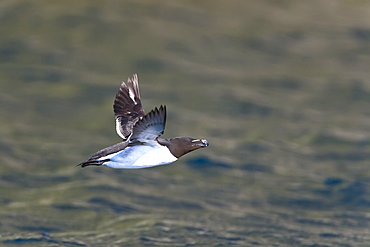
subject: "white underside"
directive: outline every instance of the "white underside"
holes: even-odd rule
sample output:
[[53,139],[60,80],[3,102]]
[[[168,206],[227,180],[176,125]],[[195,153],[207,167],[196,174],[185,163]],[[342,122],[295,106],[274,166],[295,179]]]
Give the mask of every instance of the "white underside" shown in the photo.
[[111,160],[103,164],[104,165],[112,168],[123,169],[136,169],[149,167],[167,164],[172,163],[178,159],[174,156],[173,156],[167,147],[163,146],[157,144],[152,146],[142,145],[135,146],[127,148],[119,152],[117,152],[101,158],[98,160],[109,159]]

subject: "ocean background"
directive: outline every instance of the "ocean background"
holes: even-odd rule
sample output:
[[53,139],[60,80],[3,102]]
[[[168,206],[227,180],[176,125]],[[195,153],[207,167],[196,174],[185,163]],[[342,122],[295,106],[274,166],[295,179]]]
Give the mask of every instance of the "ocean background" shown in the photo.
[[[243,246],[370,247],[370,1],[321,0],[305,1],[283,0],[234,1],[202,0],[155,1],[131,0],[84,1],[2,0],[0,6],[0,246]],[[146,112],[162,104],[167,105],[168,117],[164,137],[187,136],[207,139],[211,146],[186,155],[171,165],[135,170],[116,170],[105,167],[88,167],[83,169],[76,166],[100,149],[121,141],[116,134],[112,105],[119,84],[138,72],[143,105]]]

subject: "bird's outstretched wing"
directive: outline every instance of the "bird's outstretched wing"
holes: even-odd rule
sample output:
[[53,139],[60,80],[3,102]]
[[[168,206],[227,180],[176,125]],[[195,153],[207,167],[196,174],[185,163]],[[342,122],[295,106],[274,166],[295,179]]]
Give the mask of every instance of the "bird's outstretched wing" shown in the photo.
[[143,118],[145,114],[141,104],[139,88],[138,81],[138,77],[135,73],[132,78],[128,78],[127,85],[123,81],[117,94],[113,105],[116,121],[116,131],[119,136],[125,140],[127,140],[132,133],[134,125],[141,119]]
[[166,106],[161,105],[158,109],[157,107],[151,111],[136,123],[133,129],[133,134],[130,139],[130,143],[140,142],[144,143],[150,141],[154,141],[157,137],[161,136],[164,132],[166,120]]

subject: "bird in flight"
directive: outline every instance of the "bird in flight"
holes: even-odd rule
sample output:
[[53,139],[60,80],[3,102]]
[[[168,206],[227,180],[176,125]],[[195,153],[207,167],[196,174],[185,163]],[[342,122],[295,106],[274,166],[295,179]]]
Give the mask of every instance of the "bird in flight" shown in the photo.
[[85,161],[78,165],[84,167],[93,165],[98,166],[104,165],[105,166],[118,169],[136,169],[168,164],[173,162],[185,154],[198,149],[209,146],[208,140],[202,139],[196,139],[189,137],[177,137],[166,139],[160,137],[164,132],[166,121],[166,106],[157,107],[145,115],[141,102],[138,81],[138,77],[135,73],[132,78],[128,78],[127,84],[123,81],[116,96],[113,107],[116,121],[116,131],[123,141],[103,149],[97,152]]

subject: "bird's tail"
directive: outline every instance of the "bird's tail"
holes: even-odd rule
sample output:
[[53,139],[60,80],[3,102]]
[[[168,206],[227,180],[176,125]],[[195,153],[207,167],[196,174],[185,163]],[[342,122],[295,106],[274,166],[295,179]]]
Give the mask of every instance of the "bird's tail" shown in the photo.
[[87,166],[91,166],[92,165],[96,166],[100,166],[104,164],[106,162],[111,160],[109,159],[105,159],[103,160],[88,160],[77,165],[77,166],[81,166],[83,168]]

